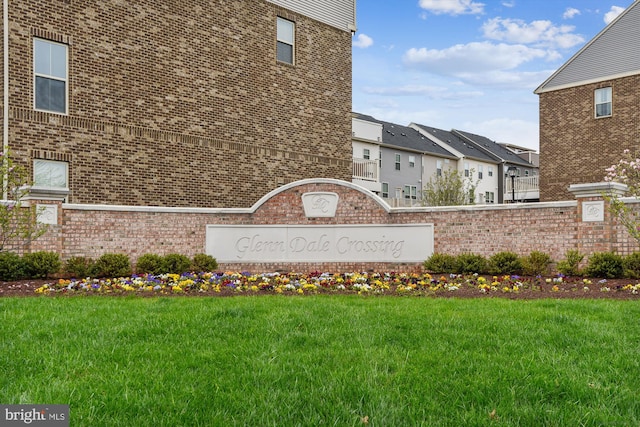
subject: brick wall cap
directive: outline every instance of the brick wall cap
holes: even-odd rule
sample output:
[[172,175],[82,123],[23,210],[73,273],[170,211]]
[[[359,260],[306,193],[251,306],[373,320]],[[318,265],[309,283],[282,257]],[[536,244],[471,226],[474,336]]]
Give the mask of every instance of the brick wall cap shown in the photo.
[[296,187],[311,184],[331,184],[348,188],[362,193],[372,199],[384,209],[387,213],[391,212],[391,207],[379,196],[367,189],[351,182],[330,178],[312,178],[308,179],[303,179],[286,184],[268,193],[255,203],[250,209],[252,213],[258,210],[260,206],[278,194]]
[[628,187],[624,184],[613,182],[601,182],[597,183],[590,183],[574,184],[570,185],[568,190],[577,198],[596,197],[602,197],[603,193],[618,195],[618,196],[623,195],[628,191]]

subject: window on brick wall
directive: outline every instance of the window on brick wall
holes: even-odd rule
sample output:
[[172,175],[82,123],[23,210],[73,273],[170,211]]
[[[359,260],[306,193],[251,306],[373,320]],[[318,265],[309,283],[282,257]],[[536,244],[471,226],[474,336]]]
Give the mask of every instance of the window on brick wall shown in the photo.
[[67,95],[68,91],[67,76],[67,45],[36,38],[34,41],[34,105],[35,109],[66,114],[67,112]]
[[283,62],[290,64],[294,63],[295,42],[294,44],[295,36],[295,26],[294,22],[278,17],[277,20],[277,60]]
[[612,115],[612,88],[610,87],[595,89],[595,118],[604,117],[608,117]]
[[33,167],[34,175],[34,186],[43,189],[51,189],[68,190],[68,162],[46,160],[40,159],[35,159]]

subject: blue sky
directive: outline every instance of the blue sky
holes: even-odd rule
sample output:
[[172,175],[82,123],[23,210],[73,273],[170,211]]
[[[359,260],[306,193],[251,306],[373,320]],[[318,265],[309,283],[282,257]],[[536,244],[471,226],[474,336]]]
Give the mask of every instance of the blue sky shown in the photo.
[[353,111],[403,125],[413,122],[448,130],[454,128],[482,135],[497,141],[538,149],[538,96],[532,92],[627,7],[634,0],[357,0],[357,31],[353,38]]

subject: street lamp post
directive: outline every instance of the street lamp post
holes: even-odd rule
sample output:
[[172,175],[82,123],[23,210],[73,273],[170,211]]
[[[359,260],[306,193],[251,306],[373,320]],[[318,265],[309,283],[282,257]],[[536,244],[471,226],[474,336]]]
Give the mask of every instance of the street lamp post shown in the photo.
[[514,186],[515,179],[517,172],[517,168],[513,166],[510,166],[507,170],[508,175],[511,179],[511,183],[512,197],[511,203],[515,203],[515,184]]

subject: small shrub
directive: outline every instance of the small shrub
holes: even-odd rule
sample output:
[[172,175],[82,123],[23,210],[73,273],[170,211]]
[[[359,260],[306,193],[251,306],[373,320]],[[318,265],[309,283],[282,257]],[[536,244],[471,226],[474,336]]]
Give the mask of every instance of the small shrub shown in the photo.
[[27,253],[23,255],[23,260],[24,262],[26,277],[35,279],[46,278],[53,274],[59,273],[62,265],[59,254],[55,252],[45,251],[39,251],[31,253]]
[[124,254],[110,253],[105,253],[97,259],[91,268],[91,276],[96,277],[123,277],[131,275],[131,264],[128,256]]
[[202,253],[196,254],[193,258],[192,266],[192,270],[196,272],[212,272],[218,269],[218,264],[216,259],[210,255]]
[[624,273],[623,257],[612,252],[601,252],[599,253],[594,253],[589,257],[588,264],[585,271],[588,276],[598,278],[621,278]]
[[557,270],[561,273],[566,276],[576,276],[581,274],[579,267],[580,262],[584,259],[584,255],[575,249],[570,249],[565,254],[565,259],[561,260],[557,265]]
[[532,251],[530,254],[522,259],[523,269],[524,274],[529,275],[536,276],[540,276],[549,274],[550,265],[552,261],[551,257],[547,254],[543,252],[539,251]]
[[63,270],[68,275],[74,278],[84,278],[90,276],[92,267],[94,263],[93,259],[87,257],[79,256],[75,256],[70,258],[65,262]]
[[456,257],[452,255],[439,253],[434,253],[422,264],[425,270],[435,273],[456,273],[456,267],[457,269],[456,261]]
[[522,263],[521,259],[517,254],[507,251],[499,252],[491,256],[488,260],[488,272],[495,275],[507,274],[511,275],[514,274],[518,274],[522,272]]
[[190,271],[191,265],[191,260],[186,256],[181,254],[173,253],[174,254],[169,254],[164,257],[165,268],[167,273],[181,274]]
[[141,256],[137,259],[136,266],[136,273],[147,273],[155,275],[166,273],[167,269],[164,257],[154,254],[149,253]]
[[628,278],[636,279],[640,279],[640,252],[635,252],[624,257],[623,263],[624,271],[624,276]]
[[462,253],[456,257],[456,269],[455,273],[464,274],[479,273],[477,274],[487,273],[487,262],[486,258],[481,255],[470,253]]
[[20,279],[24,278],[25,272],[25,267],[23,259],[18,255],[14,253],[10,252],[6,252],[2,251],[4,252],[0,252],[0,280],[5,281],[11,281]]

